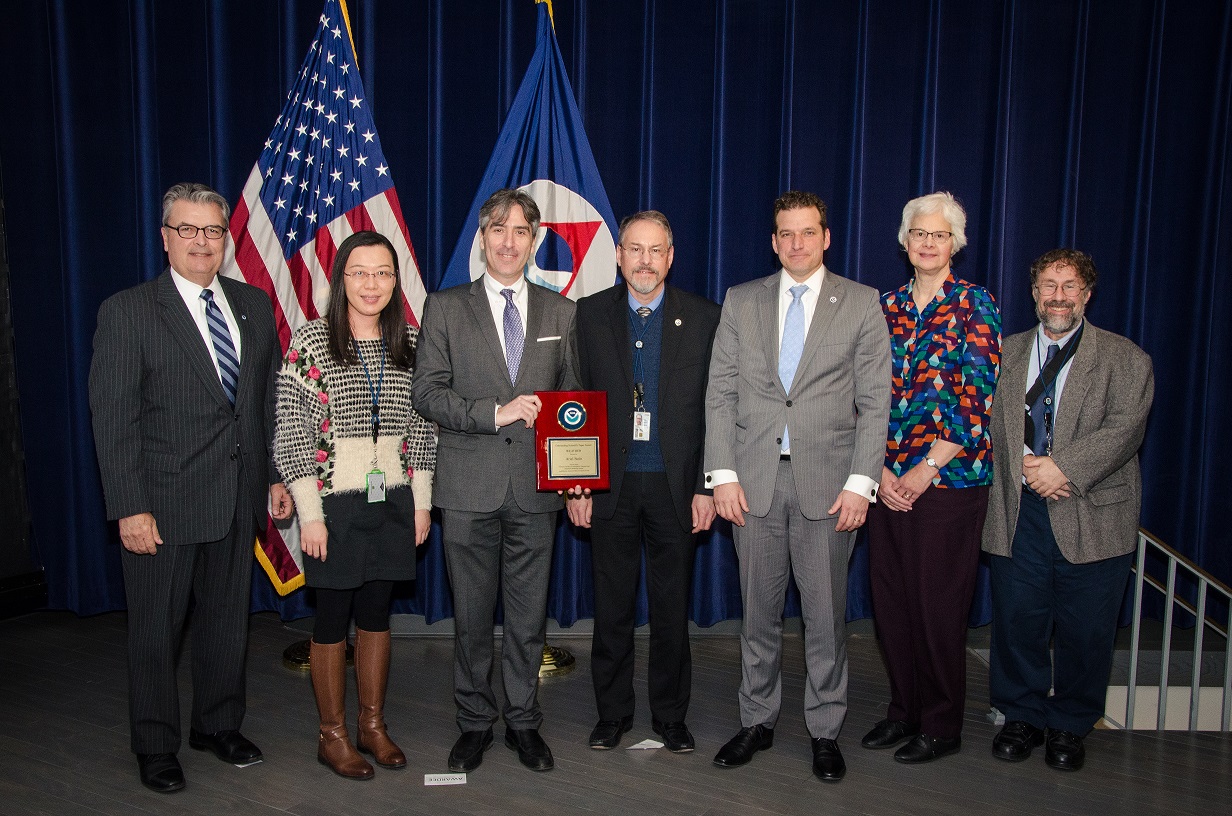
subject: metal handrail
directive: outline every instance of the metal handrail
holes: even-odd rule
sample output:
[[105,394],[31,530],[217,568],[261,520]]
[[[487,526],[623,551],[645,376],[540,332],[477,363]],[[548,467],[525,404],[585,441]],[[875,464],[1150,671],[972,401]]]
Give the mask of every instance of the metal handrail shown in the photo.
[[[1147,531],[1140,528],[1134,573],[1135,591],[1131,637],[1132,641],[1127,695],[1125,729],[1133,730],[1139,656],[1139,639],[1141,628],[1143,590],[1149,587],[1164,594],[1165,606],[1156,728],[1162,730],[1165,723],[1174,610],[1177,606],[1195,616],[1195,629],[1190,693],[1189,730],[1196,730],[1198,722],[1201,672],[1204,636],[1208,627],[1225,638],[1224,677],[1221,715],[1221,731],[1228,732],[1232,723],[1232,641],[1228,637],[1232,629],[1232,590],[1179,552],[1160,541]],[[1167,576],[1165,584],[1145,572],[1146,556],[1149,548],[1159,551],[1167,561]],[[1176,595],[1177,568],[1183,568],[1186,574],[1197,583],[1198,592],[1196,605]],[[1207,598],[1212,590],[1223,597],[1228,607],[1228,619],[1221,627],[1220,622],[1207,618]]]

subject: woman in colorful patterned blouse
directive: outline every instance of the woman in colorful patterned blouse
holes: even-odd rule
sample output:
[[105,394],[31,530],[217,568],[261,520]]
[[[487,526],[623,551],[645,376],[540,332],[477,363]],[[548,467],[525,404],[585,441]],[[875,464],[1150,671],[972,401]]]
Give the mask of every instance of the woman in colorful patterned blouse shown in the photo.
[[384,767],[404,768],[406,757],[388,737],[382,715],[390,658],[389,616],[393,582],[415,578],[415,548],[426,540],[430,527],[431,492],[436,453],[435,431],[411,406],[411,381],[418,330],[406,324],[395,249],[383,235],[359,231],[342,242],[333,264],[327,315],[295,331],[278,378],[275,462],[297,503],[306,584],[315,589],[317,615],[310,648],[312,682],[320,715],[318,760],[346,778],[369,779],[374,771],[348,739],[344,716],[346,635],[353,614],[356,626],[354,659],[360,709],[356,746]]
[[910,283],[881,297],[892,340],[892,397],[886,456],[877,503],[869,508],[870,567],[876,626],[885,656],[892,692],[887,714],[863,739],[864,748],[887,749],[909,739],[893,756],[902,763],[927,762],[959,750],[965,698],[965,655],[967,622],[976,579],[981,537],[992,474],[992,453],[987,431],[1000,354],[1000,313],[989,291],[953,276],[951,257],[966,245],[966,213],[950,193],[939,192],[911,200],[904,208],[898,237],[915,271]]

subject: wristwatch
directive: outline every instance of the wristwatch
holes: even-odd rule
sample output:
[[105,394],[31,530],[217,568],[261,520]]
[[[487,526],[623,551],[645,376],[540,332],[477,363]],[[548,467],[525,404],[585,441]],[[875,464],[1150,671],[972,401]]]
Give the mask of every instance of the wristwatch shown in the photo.
[[934,458],[930,456],[928,456],[925,461],[927,465],[935,469],[940,470],[941,468]]

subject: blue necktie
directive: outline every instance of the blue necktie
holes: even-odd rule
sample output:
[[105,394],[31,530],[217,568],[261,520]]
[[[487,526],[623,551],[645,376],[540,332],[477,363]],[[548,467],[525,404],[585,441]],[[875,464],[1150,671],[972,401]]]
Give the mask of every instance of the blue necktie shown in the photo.
[[[1044,419],[1045,414],[1052,411],[1051,405],[1055,391],[1055,379],[1053,386],[1042,389],[1030,409],[1030,414],[1034,431],[1032,448],[1034,455],[1041,456],[1047,455],[1047,424]],[[1046,360],[1040,366],[1040,373],[1039,377],[1043,377],[1043,370],[1053,359],[1059,351],[1059,345],[1054,343],[1049,345],[1047,349]],[[1046,399],[1050,402],[1045,404]]]
[[233,407],[236,402],[239,363],[238,356],[225,320],[220,309],[213,298],[213,291],[204,288],[200,296],[204,302],[208,327],[220,375],[221,382],[227,397]]
[[503,315],[503,326],[506,350],[507,363],[511,382],[516,382],[518,376],[525,337],[520,314],[513,300],[514,290],[510,289],[503,289],[500,294],[507,300]]
[[[789,393],[802,354],[805,336],[805,319],[802,296],[808,289],[807,285],[800,284],[790,288],[789,292],[793,298],[785,317],[780,353],[778,372],[785,390]],[[789,434],[785,427],[781,450],[786,453],[790,448]]]

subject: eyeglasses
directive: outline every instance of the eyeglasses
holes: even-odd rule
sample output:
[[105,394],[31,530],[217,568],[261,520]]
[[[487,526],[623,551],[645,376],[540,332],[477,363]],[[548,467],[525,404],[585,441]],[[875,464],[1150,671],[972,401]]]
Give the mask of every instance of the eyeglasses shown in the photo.
[[657,260],[666,256],[669,248],[659,245],[649,247],[645,247],[638,245],[625,245],[621,244],[621,249],[626,253],[635,257],[640,257],[647,253],[653,260]]
[[371,278],[379,282],[392,281],[396,274],[391,270],[380,269],[375,271],[361,270],[343,270],[344,276],[363,280]]
[[[1046,297],[1052,297],[1057,291],[1059,285],[1054,282],[1045,282],[1035,284],[1035,289],[1042,295]],[[1072,296],[1085,290],[1086,286],[1073,281],[1069,281],[1060,286],[1061,291],[1067,296]]]
[[214,240],[222,239],[226,232],[226,228],[220,226],[212,225],[201,227],[190,224],[183,224],[174,227],[169,224],[163,223],[165,228],[173,230],[182,238],[190,240],[195,238],[199,231],[203,231],[207,238]]
[[906,231],[911,242],[920,243],[930,236],[938,243],[945,243],[950,241],[953,235],[952,231],[926,231],[922,229],[913,228]]

